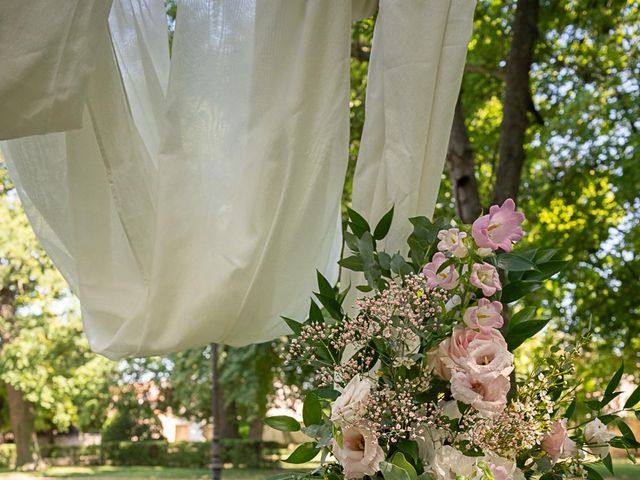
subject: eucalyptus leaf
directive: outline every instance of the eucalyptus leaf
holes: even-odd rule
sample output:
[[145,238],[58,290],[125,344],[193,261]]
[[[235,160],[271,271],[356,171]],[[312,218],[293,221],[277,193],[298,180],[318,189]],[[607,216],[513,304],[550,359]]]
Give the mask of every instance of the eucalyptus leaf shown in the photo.
[[264,419],[264,423],[273,428],[280,431],[287,432],[293,432],[298,431],[302,428],[297,420],[289,416],[272,416]]
[[322,423],[322,407],[318,396],[315,393],[311,392],[306,395],[303,405],[303,421],[306,426],[314,425],[318,425]]
[[306,463],[314,459],[319,452],[319,450],[316,446],[315,442],[305,442],[297,447],[291,454],[287,459],[283,460],[283,462],[294,464],[299,464]]

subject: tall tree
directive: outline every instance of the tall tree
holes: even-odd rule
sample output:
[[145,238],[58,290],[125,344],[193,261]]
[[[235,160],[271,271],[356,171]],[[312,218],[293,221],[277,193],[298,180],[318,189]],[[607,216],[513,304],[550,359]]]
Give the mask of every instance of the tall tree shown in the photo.
[[6,170],[0,165],[0,301],[0,386],[5,388],[11,429],[16,443],[18,467],[37,462],[36,426],[43,429],[54,428],[64,430],[81,420],[78,414],[83,393],[90,392],[97,398],[101,393],[91,386],[100,386],[100,381],[113,367],[112,363],[91,353],[87,343],[81,333],[81,324],[67,286],[38,243],[21,207],[15,190],[7,177]]

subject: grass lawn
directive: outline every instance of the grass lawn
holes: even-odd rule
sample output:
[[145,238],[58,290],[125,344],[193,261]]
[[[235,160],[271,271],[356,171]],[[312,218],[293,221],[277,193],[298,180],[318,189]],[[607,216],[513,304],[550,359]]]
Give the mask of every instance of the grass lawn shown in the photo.
[[[103,480],[118,479],[140,480],[169,479],[179,480],[196,479],[207,480],[210,476],[210,472],[205,469],[192,469],[149,467],[119,467],[101,466],[99,467],[51,467],[42,472],[34,473],[0,472],[0,479],[7,480],[47,479],[60,478],[98,478]],[[223,478],[237,480],[264,480],[279,472],[272,470],[234,469],[228,469],[223,472]]]
[[[5,471],[0,471],[0,480],[56,479],[55,478],[97,479],[108,480],[112,479],[147,480],[162,479],[185,480],[195,479],[206,480],[210,478],[210,472],[205,469],[190,469],[151,467],[118,467],[103,466],[99,467],[52,467],[43,472],[35,473],[21,473]],[[223,479],[238,480],[265,480],[280,471],[275,470],[233,469],[228,469],[223,472]],[[634,465],[627,463],[617,463],[614,468],[616,472],[616,477],[611,476],[604,468],[597,468],[607,480],[640,480],[640,464]]]

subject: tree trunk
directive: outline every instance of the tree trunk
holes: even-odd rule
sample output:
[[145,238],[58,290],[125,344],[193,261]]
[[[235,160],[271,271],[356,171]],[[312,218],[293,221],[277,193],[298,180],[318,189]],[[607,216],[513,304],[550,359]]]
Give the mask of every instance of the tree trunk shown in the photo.
[[503,103],[503,117],[500,134],[499,155],[499,161],[493,193],[493,204],[500,204],[507,198],[517,199],[525,157],[524,145],[526,129],[529,123],[527,115],[531,105],[531,94],[529,78],[538,31],[539,0],[518,0],[513,26],[513,35],[507,65],[505,69],[505,91]]
[[34,417],[31,403],[26,400],[23,393],[19,390],[15,389],[12,385],[6,384],[9,407],[10,420],[16,446],[16,469],[28,464],[37,462],[34,441]]
[[[237,410],[235,402],[231,402],[229,405],[225,405],[222,398],[219,398],[223,406],[223,411],[220,420],[220,437],[224,439],[234,439],[240,437],[238,427]],[[220,390],[224,390],[221,387]]]
[[472,223],[479,215],[481,211],[481,205],[475,173],[474,155],[466,127],[462,102],[462,93],[460,93],[456,106],[448,148],[447,157],[447,166],[456,206],[457,215],[467,224]]
[[[6,384],[7,399],[11,428],[15,439],[16,449],[16,467],[20,467],[32,463],[37,462],[38,458],[36,453],[35,436],[35,421],[33,413],[33,406],[24,398],[24,394],[9,384]],[[15,313],[15,294],[10,288],[4,288],[0,290],[0,315],[5,321],[10,322],[13,320]],[[0,353],[3,345],[11,341],[11,335],[9,331],[4,330],[0,330]]]
[[261,419],[257,419],[250,423],[248,437],[250,440],[254,440],[258,441],[262,439],[264,424]]

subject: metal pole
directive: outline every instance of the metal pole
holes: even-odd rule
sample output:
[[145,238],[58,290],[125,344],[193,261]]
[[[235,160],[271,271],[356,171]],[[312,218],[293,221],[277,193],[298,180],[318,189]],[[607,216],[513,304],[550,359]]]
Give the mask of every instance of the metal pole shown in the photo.
[[211,447],[212,461],[211,470],[212,480],[221,480],[221,475],[222,467],[220,455],[220,437],[219,423],[221,408],[220,410],[218,371],[218,347],[216,343],[210,344],[211,350],[212,374],[212,443]]

